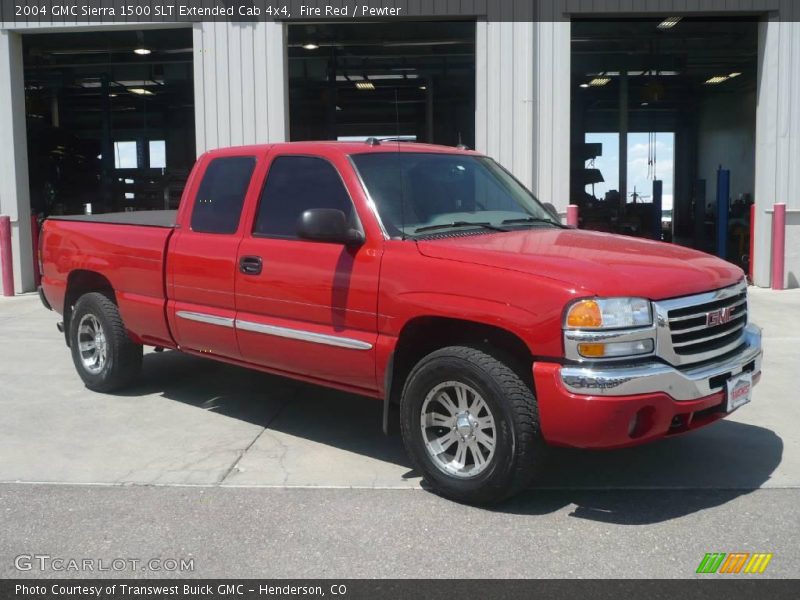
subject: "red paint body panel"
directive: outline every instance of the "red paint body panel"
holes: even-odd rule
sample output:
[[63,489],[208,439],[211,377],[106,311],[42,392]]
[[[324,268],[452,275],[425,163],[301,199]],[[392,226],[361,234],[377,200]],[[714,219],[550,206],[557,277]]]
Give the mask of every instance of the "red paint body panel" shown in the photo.
[[[138,342],[181,348],[191,353],[375,397],[383,397],[386,371],[399,336],[408,324],[419,318],[442,317],[496,326],[521,338],[535,358],[534,376],[545,438],[552,443],[583,447],[609,447],[634,444],[666,435],[675,415],[693,414],[722,401],[719,395],[680,404],[661,392],[633,397],[604,398],[569,394],[560,383],[557,362],[563,357],[562,320],[565,305],[579,296],[640,296],[656,300],[702,292],[731,285],[743,277],[739,268],[713,257],[676,246],[627,237],[576,230],[535,229],[415,242],[388,238],[348,157],[355,153],[382,152],[468,153],[472,152],[419,144],[305,142],[220,149],[201,156],[188,180],[174,229],[92,222],[47,220],[43,229],[43,290],[53,308],[62,313],[69,276],[83,269],[104,276],[115,291],[126,327]],[[285,153],[323,157],[337,169],[351,197],[365,233],[367,242],[356,248],[324,243],[254,236],[252,230],[259,198],[272,158]],[[191,213],[200,182],[210,161],[220,156],[254,156],[257,160],[237,230],[231,234],[213,234],[191,231]],[[646,432],[631,440],[628,429],[633,413],[651,406],[653,420]],[[242,256],[261,256],[264,266],[258,275],[240,273],[237,263]],[[274,334],[288,329],[318,336],[316,342]],[[223,325],[193,320],[180,312],[204,315],[223,320]],[[685,424],[687,430],[719,418],[709,413]],[[350,348],[317,342],[327,336],[349,340]],[[237,326],[245,321],[259,331]]]
[[122,317],[131,335],[137,339],[170,344],[172,339],[164,317],[164,268],[167,246],[172,230],[167,228],[134,226],[99,223],[89,224],[77,221],[47,220],[43,228],[43,265],[42,284],[46,297],[54,309],[63,313],[67,279],[71,273],[82,270],[96,273],[107,279],[115,292]]
[[[248,227],[239,246],[238,256],[259,256],[263,262],[263,271],[257,275],[236,272],[237,315],[239,319],[263,325],[295,329],[348,338],[372,345],[370,350],[357,351],[336,346],[317,344],[240,329],[237,334],[243,360],[248,362],[303,376],[333,381],[363,390],[377,391],[375,367],[376,315],[378,287],[383,241],[374,221],[363,225],[369,233],[366,243],[355,248],[304,240],[276,238],[253,235]],[[346,157],[338,152],[330,152],[324,145],[312,153],[329,161],[338,172],[356,207],[364,206],[366,197]],[[268,153],[267,164],[280,155],[310,155],[305,145],[293,145]],[[245,222],[254,223],[258,199],[256,198],[249,206]],[[269,166],[260,176],[263,181]],[[260,192],[262,181],[256,187]]]
[[[710,410],[725,402],[725,394],[721,391],[700,399],[689,401],[676,401],[666,393],[660,392],[630,396],[602,396],[576,395],[565,389],[560,380],[560,365],[554,363],[536,362],[533,369],[542,432],[546,440],[553,445],[584,448],[615,448],[639,445],[647,442],[697,429],[727,416],[726,412]],[[631,420],[642,410],[640,428],[632,437],[629,431]],[[674,417],[679,417],[680,424],[672,428]],[[753,380],[755,384],[760,377],[760,373],[755,373]]]
[[582,295],[613,296],[636,296],[656,300],[694,294],[735,284],[743,278],[743,271],[734,265],[707,254],[679,246],[644,239],[585,230],[536,229],[499,235],[489,234],[419,243],[421,253],[428,256],[518,272],[537,278],[554,280],[580,291]]
[[212,159],[225,156],[251,156],[256,158],[257,165],[245,198],[245,207],[254,202],[259,192],[256,182],[259,173],[263,174],[263,165],[266,147],[252,146],[206,153],[198,159],[184,193],[178,215],[178,229],[171,242],[167,264],[169,299],[167,312],[171,328],[180,347],[212,355],[234,359],[242,359],[235,329],[182,318],[179,313],[185,312],[206,314],[233,320],[236,316],[235,281],[237,270],[237,253],[245,226],[244,208],[236,231],[231,234],[196,232],[191,229],[191,214],[202,178]]

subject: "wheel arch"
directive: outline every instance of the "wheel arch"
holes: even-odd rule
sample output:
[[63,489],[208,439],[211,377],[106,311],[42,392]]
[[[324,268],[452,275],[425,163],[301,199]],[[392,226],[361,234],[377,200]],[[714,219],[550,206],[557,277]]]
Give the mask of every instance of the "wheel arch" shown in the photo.
[[101,292],[108,296],[113,302],[117,302],[113,286],[109,280],[103,275],[95,271],[80,269],[75,269],[68,274],[63,311],[65,341],[68,347],[70,345],[69,334],[69,327],[73,309],[75,304],[80,297],[87,293],[94,292]]
[[430,315],[415,317],[407,321],[402,328],[386,367],[384,382],[383,426],[386,433],[390,431],[392,405],[398,405],[407,378],[413,367],[425,356],[443,347],[462,345],[492,350],[492,354],[498,355],[509,363],[522,380],[533,386],[531,367],[534,356],[533,351],[520,335],[504,327],[475,320]]

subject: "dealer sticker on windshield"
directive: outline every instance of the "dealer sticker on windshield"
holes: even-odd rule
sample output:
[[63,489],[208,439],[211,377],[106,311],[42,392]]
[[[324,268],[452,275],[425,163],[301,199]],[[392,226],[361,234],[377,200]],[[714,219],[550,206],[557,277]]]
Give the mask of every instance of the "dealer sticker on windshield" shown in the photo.
[[727,403],[726,408],[727,412],[731,412],[743,405],[749,403],[751,399],[752,381],[752,373],[748,372],[744,372],[732,378],[727,381]]

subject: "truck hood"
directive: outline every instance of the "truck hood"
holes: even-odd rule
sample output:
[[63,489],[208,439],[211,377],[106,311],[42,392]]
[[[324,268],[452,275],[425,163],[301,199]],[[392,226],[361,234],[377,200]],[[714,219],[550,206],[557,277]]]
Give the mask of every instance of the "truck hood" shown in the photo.
[[636,296],[656,300],[699,293],[731,285],[742,279],[744,273],[736,266],[713,256],[676,245],[625,236],[583,230],[538,228],[504,233],[491,233],[416,242],[421,254],[428,257],[464,262],[520,272],[563,282],[576,291],[602,296]]

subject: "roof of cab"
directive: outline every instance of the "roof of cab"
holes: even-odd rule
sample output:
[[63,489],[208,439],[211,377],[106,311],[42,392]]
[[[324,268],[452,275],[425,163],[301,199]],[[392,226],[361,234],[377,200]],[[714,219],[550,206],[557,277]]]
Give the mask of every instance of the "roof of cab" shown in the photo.
[[469,149],[440,145],[410,142],[399,142],[392,140],[385,140],[378,143],[361,142],[357,141],[304,141],[228,147],[209,150],[206,154],[219,155],[240,155],[244,153],[260,154],[270,150],[285,150],[292,153],[313,152],[336,152],[346,155],[387,152],[413,152],[459,154],[481,154]]

